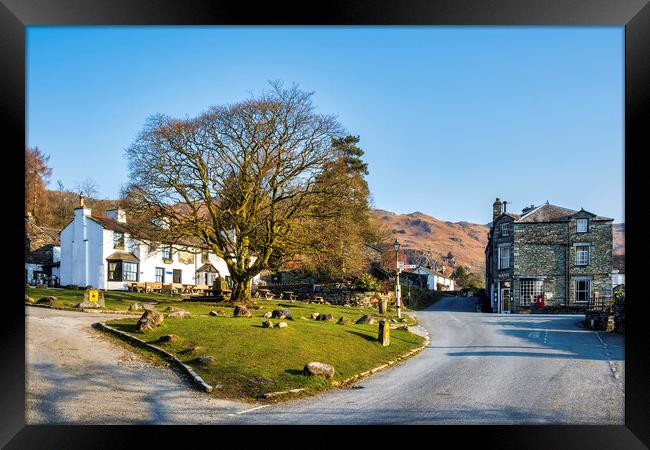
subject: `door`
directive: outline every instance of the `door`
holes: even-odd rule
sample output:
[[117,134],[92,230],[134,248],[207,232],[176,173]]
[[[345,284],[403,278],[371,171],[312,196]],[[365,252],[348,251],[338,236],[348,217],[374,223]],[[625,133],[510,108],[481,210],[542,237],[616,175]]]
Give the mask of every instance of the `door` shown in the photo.
[[176,269],[174,269],[173,272],[173,283],[177,283],[179,284],[181,283],[182,275],[182,270]]
[[510,313],[510,297],[511,289],[509,288],[505,288],[501,289],[501,304],[500,313]]

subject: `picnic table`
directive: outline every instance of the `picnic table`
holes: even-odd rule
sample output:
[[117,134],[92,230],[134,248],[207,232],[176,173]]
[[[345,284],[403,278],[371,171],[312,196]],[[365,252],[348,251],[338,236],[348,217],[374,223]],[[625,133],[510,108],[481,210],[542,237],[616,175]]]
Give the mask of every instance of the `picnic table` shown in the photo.
[[268,300],[273,299],[273,294],[269,289],[259,288],[256,293],[256,297],[258,298],[262,298],[262,297]]
[[324,303],[324,298],[321,296],[314,296],[313,299],[314,302],[319,303]]
[[283,298],[288,300],[295,301],[297,297],[293,291],[283,291],[280,297],[281,299]]

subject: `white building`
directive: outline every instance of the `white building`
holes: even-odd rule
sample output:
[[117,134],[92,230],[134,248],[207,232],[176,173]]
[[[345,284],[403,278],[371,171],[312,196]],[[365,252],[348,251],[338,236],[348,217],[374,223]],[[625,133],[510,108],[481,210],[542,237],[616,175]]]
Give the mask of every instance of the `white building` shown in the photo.
[[[151,282],[211,285],[217,275],[229,279],[229,272],[225,261],[213,254],[197,248],[176,248],[172,245],[151,245],[140,240],[133,239],[126,226],[126,214],[122,209],[107,210],[106,216],[93,215],[90,208],[84,207],[82,201],[82,206],[76,209],[74,219],[60,231],[61,250],[60,267],[61,286],[73,284],[82,287],[90,285],[98,289],[113,290],[126,290],[129,282]],[[259,280],[259,275],[252,281],[256,284]]]
[[428,289],[433,290],[455,290],[455,285],[454,280],[430,269],[423,267],[417,267],[409,272],[421,275],[426,275],[427,279],[427,285]]

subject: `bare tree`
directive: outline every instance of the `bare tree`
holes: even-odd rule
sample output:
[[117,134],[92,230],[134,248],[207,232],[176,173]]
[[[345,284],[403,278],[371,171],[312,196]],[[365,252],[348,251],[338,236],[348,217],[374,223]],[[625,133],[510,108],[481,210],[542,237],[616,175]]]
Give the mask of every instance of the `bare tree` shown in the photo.
[[81,181],[77,181],[75,187],[75,192],[80,195],[84,195],[86,197],[90,199],[96,200],[99,194],[99,189],[97,184],[92,178],[87,178]]
[[180,120],[161,115],[150,117],[134,144],[127,149],[131,182],[123,192],[124,206],[135,215],[146,219],[145,224],[160,242],[201,245],[225,260],[234,283],[232,301],[247,301],[250,297],[250,281],[258,273],[299,252],[301,244],[297,231],[304,222],[312,220],[317,211],[316,204],[320,193],[316,180],[334,153],[331,148],[332,139],[341,135],[341,127],[333,117],[315,113],[310,94],[293,87],[285,88],[279,83],[271,83],[271,88],[259,96],[227,106],[215,106],[196,118]]

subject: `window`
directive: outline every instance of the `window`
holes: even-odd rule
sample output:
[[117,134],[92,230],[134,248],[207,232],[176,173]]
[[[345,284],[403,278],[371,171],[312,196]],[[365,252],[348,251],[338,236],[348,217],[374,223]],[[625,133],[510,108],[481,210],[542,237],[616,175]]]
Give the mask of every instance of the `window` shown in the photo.
[[161,251],[163,260],[170,260],[172,259],[171,252],[171,245],[165,244],[164,246],[163,244]]
[[123,281],[138,281],[138,264],[130,262],[123,262]]
[[173,272],[173,283],[182,283],[182,271],[178,269],[174,269]]
[[122,266],[121,261],[108,261],[108,281],[122,281]]
[[210,261],[209,256],[209,252],[203,252],[202,255],[201,260],[203,264],[209,263]]
[[138,281],[138,264],[136,263],[121,261],[108,261],[108,281]]
[[576,231],[579,233],[586,233],[588,230],[588,219],[582,218],[584,219],[577,219],[576,222]]
[[581,266],[585,266],[589,264],[589,246],[587,245],[576,245],[576,265]]
[[501,224],[501,236],[508,236],[510,233],[511,224],[508,222],[509,223],[505,223]]
[[509,269],[511,266],[512,251],[510,246],[504,246],[498,248],[498,269]]
[[164,283],[165,268],[156,267],[155,270],[155,282],[160,283]]
[[588,302],[591,296],[591,279],[575,279],[575,302]]
[[528,280],[522,279],[520,282],[520,306],[529,306],[531,301],[531,297],[535,301],[540,294],[544,295],[544,285],[543,280]]
[[124,233],[118,232],[113,232],[113,248],[116,249],[124,249]]

